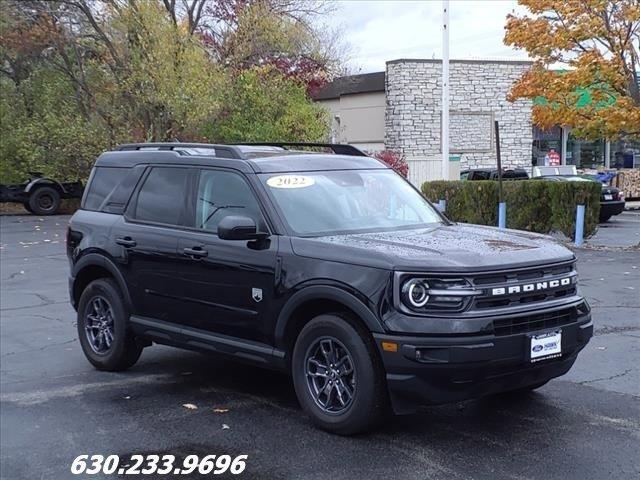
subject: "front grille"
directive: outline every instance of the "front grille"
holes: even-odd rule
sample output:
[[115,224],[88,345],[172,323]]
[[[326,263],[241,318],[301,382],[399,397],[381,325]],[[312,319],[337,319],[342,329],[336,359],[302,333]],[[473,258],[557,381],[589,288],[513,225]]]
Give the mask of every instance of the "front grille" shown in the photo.
[[510,317],[493,321],[494,334],[497,336],[503,336],[521,333],[533,332],[550,328],[564,326],[572,323],[577,320],[577,309],[572,307],[552,312],[526,315],[515,317]]
[[482,298],[475,301],[475,308],[482,309],[506,307],[550,300],[570,296],[576,295],[577,291],[576,287],[574,285],[573,287],[546,292],[529,294],[514,294],[510,295],[506,298],[492,299],[494,298]]
[[[502,273],[478,275],[470,280],[476,289],[482,289],[484,293],[474,299],[472,308],[478,310],[513,307],[542,302],[573,296],[577,294],[577,286],[575,282],[561,287],[541,290],[513,292],[509,293],[509,287],[554,280],[575,276],[574,262],[568,262],[563,264],[544,267],[537,267]],[[505,288],[508,293],[501,295],[492,295],[491,291],[496,288]]]

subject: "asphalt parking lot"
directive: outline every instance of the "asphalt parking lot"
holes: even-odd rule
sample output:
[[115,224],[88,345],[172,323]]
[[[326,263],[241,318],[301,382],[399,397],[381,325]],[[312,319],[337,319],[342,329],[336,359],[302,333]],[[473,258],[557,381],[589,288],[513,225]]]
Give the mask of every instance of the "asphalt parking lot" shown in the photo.
[[[96,372],[83,357],[76,337],[75,313],[67,302],[67,261],[63,244],[67,217],[0,216],[1,303],[0,340],[0,477],[13,480],[80,478],[69,473],[72,460],[81,454],[171,453],[181,457],[190,454],[248,454],[247,469],[239,478],[274,479],[278,478],[339,479],[379,478],[408,479],[628,479],[640,477],[640,248],[577,250],[582,289],[594,309],[595,336],[568,375],[553,381],[528,397],[494,397],[425,409],[418,415],[392,418],[379,433],[352,438],[337,437],[313,429],[298,406],[290,380],[286,376],[172,348],[156,346],[146,349],[137,365],[125,373]],[[632,227],[620,230],[622,235],[637,234]],[[197,405],[197,410],[183,407],[185,403]],[[632,225],[640,218],[630,217]]]

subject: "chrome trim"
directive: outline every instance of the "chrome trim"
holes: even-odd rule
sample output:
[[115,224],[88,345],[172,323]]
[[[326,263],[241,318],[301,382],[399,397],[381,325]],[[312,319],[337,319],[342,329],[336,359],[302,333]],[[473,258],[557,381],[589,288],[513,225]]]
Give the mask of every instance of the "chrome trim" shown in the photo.
[[481,290],[451,289],[440,290],[434,289],[430,289],[426,292],[431,296],[453,296],[470,297],[483,295],[483,292]]

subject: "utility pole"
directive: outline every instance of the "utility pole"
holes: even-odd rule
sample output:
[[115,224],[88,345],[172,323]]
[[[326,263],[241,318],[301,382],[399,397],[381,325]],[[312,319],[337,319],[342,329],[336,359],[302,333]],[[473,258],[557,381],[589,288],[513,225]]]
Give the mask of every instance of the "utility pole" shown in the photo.
[[449,179],[449,0],[442,0],[443,16],[442,42],[443,46],[442,65],[442,115],[441,136],[442,158],[442,177],[445,181]]

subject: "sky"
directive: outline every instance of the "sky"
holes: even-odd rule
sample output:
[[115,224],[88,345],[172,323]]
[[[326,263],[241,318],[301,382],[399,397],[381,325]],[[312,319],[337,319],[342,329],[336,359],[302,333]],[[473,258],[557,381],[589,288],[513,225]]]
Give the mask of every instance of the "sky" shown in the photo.
[[[442,0],[335,0],[335,10],[325,21],[329,27],[340,29],[343,38],[349,46],[350,59],[349,66],[353,73],[365,73],[385,70],[385,61],[401,58],[442,58]],[[503,44],[504,28],[507,14],[514,12],[521,13],[522,9],[515,0],[450,0],[450,59],[527,59],[526,53],[515,50]]]

